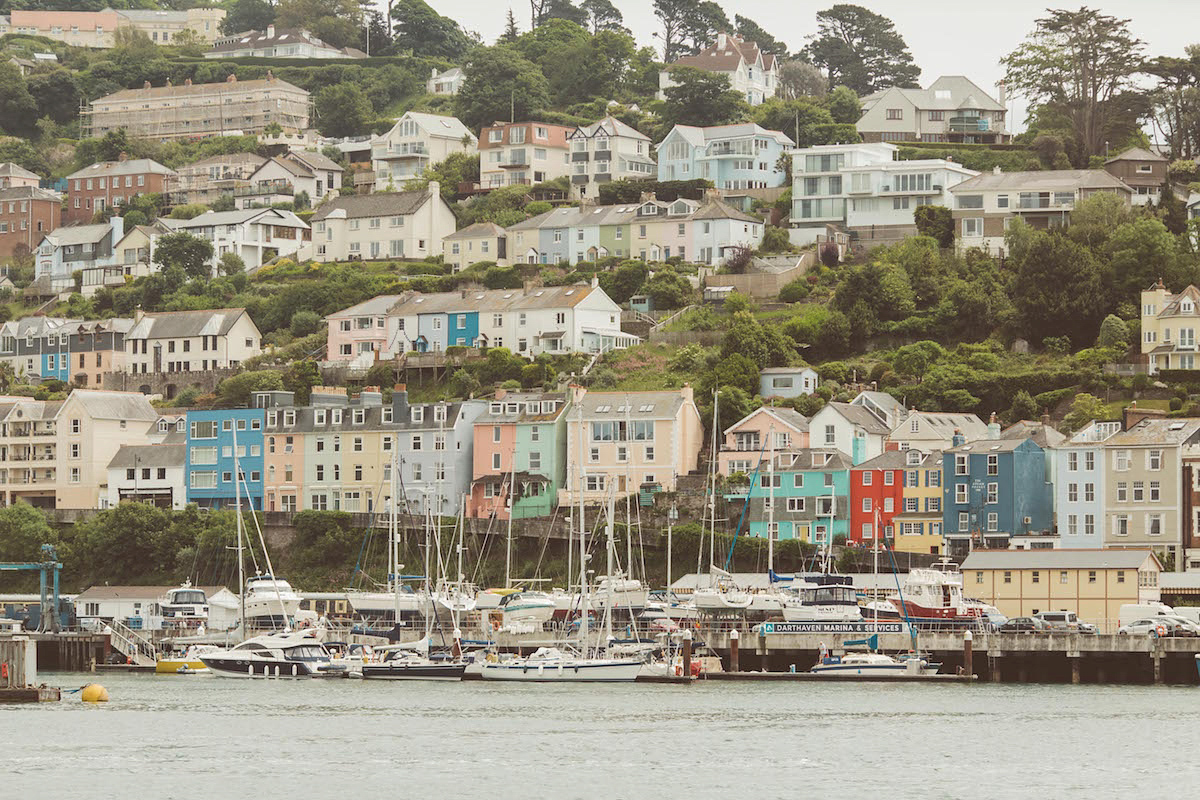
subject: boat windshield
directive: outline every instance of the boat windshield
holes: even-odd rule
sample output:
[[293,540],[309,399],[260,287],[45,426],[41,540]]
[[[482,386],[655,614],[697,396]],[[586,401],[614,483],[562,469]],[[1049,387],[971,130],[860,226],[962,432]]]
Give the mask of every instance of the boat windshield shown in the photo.
[[169,597],[169,602],[173,604],[186,604],[201,605],[206,602],[206,596],[202,591],[194,590],[177,590]]
[[807,589],[803,592],[804,602],[815,604],[858,604],[854,588],[843,586],[822,586],[817,588]]
[[302,645],[289,648],[285,651],[285,656],[287,660],[296,661],[309,661],[324,660],[328,658],[327,654],[321,646],[317,645]]

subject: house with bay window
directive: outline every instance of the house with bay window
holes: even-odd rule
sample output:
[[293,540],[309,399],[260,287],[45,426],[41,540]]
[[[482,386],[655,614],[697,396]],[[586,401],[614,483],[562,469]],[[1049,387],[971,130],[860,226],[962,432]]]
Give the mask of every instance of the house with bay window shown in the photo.
[[809,447],[809,420],[800,413],[790,408],[763,406],[753,411],[724,431],[721,449],[718,455],[718,470],[721,475],[728,476],[738,473],[749,475],[764,468],[773,454],[785,454]]
[[477,138],[457,117],[409,111],[399,118],[389,131],[374,138],[370,141],[371,166],[374,173],[374,190],[378,192],[403,190],[406,182],[420,176],[428,166],[441,162],[455,152],[474,153],[478,145]]
[[649,137],[612,116],[586,126],[579,126],[567,136],[571,161],[571,190],[574,197],[598,197],[600,184],[618,180],[652,180],[656,173],[656,165],[650,154],[653,144]]
[[1200,289],[1191,284],[1177,294],[1169,291],[1161,280],[1141,293],[1141,354],[1151,375],[1165,369],[1197,369],[1197,357],[1196,332],[1200,325]]
[[482,129],[478,143],[480,159],[480,187],[485,190],[504,186],[536,184],[570,175],[570,149],[567,139],[576,129],[570,126],[539,122],[527,122],[513,123],[497,122]]
[[1007,144],[1012,138],[1007,128],[1006,89],[1001,83],[995,98],[964,76],[941,76],[926,89],[890,87],[860,98],[863,114],[857,122],[857,129],[864,142],[948,142],[972,144]]
[[766,189],[786,185],[786,173],[779,161],[796,144],[781,131],[771,131],[753,123],[707,127],[676,125],[659,144],[657,149],[659,181],[685,181],[699,179],[709,180],[718,190]]
[[773,468],[768,464],[744,485],[734,486],[726,499],[732,504],[745,504],[746,529],[750,535],[764,538],[770,535],[776,540],[793,539],[820,545],[830,545],[834,537],[847,535],[851,497],[849,479],[851,460],[847,455],[835,449],[818,447],[794,450],[776,455]]

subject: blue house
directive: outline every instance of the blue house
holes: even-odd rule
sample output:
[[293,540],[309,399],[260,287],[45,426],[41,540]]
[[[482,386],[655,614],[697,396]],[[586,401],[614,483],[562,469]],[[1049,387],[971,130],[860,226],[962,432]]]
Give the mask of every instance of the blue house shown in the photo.
[[1036,536],[1053,530],[1052,484],[1047,480],[1046,464],[1047,452],[1030,438],[984,439],[966,445],[961,435],[955,435],[954,445],[943,454],[943,531],[947,552],[954,556],[961,556],[976,548],[1006,549],[1013,536]]
[[[772,475],[764,464],[747,487],[726,496],[732,516],[741,517],[745,508],[742,534],[765,538],[773,521],[776,540],[794,539],[817,544],[829,544],[833,537],[848,534],[850,471],[853,462],[847,455],[833,448],[794,449],[777,455],[776,469]],[[768,503],[774,503],[773,512],[769,511]]]
[[[185,470],[188,502],[209,508],[233,508],[236,504],[238,487],[234,480],[235,459],[242,475],[241,504],[243,508],[261,510],[263,506],[264,439],[263,435],[264,409],[226,409],[209,411],[189,411],[187,415],[187,444]],[[234,447],[236,437],[236,458]]]
[[658,146],[658,181],[667,181],[703,179],[711,181],[716,188],[727,190],[773,188],[785,185],[787,181],[786,171],[779,165],[780,158],[796,145],[783,132],[767,130],[753,123],[702,128],[692,126],[676,125]]
[[816,371],[810,367],[773,367],[764,369],[760,373],[760,388],[759,395],[764,398],[774,397],[789,398],[814,394],[819,382],[819,377]]

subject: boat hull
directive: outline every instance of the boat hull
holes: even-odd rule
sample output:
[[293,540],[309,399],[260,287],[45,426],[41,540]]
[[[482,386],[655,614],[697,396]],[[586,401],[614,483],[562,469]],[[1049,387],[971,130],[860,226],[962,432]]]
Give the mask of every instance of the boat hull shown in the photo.
[[209,670],[200,658],[163,658],[156,662],[155,672],[159,674],[194,674],[200,672],[205,672]]
[[279,678],[288,679],[313,677],[319,664],[299,661],[285,661],[270,659],[254,659],[223,657],[202,657],[203,664],[215,675],[226,677],[259,678]]
[[607,682],[635,682],[644,664],[639,660],[625,661],[609,661],[575,664],[564,662],[541,664],[489,662],[482,664],[480,674],[483,680],[522,682],[573,682],[584,683]]
[[466,663],[434,663],[436,664],[406,665],[368,664],[363,665],[361,674],[364,679],[377,680],[426,680],[461,681],[467,667]]

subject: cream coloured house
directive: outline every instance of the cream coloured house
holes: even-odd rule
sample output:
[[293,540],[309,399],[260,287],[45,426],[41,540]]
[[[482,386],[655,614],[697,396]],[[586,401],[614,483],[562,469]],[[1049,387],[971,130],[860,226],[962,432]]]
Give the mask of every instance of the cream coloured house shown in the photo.
[[1141,293],[1141,352],[1152,375],[1163,369],[1195,369],[1197,365],[1196,331],[1200,326],[1200,289],[1191,284],[1178,294],[1171,293],[1160,280],[1156,284]]
[[389,131],[371,140],[371,163],[375,178],[374,191],[397,191],[405,188],[405,182],[421,175],[427,167],[442,161],[455,152],[474,153],[478,144],[476,137],[457,117],[408,111],[398,120]]
[[483,261],[491,261],[500,266],[507,266],[509,262],[507,248],[507,233],[505,229],[491,222],[479,222],[454,232],[443,239],[443,251],[445,263],[450,264],[454,272],[460,271],[476,263]]
[[442,253],[443,239],[455,231],[456,219],[449,205],[442,196],[438,182],[431,182],[425,191],[381,192],[364,195],[341,196],[326,203],[312,216],[312,259],[323,262],[354,260],[402,259],[419,259]]
[[557,498],[561,507],[578,503],[580,491],[585,504],[602,504],[612,495],[617,498],[639,491],[674,491],[677,478],[696,470],[703,441],[703,427],[691,387],[686,385],[678,391],[648,392],[591,392],[579,386],[572,386],[572,410],[567,417],[567,478]]
[[126,371],[141,374],[167,372],[205,371],[237,367],[247,359],[261,353],[261,333],[244,308],[228,309],[151,313],[136,312],[134,327],[125,335]]

